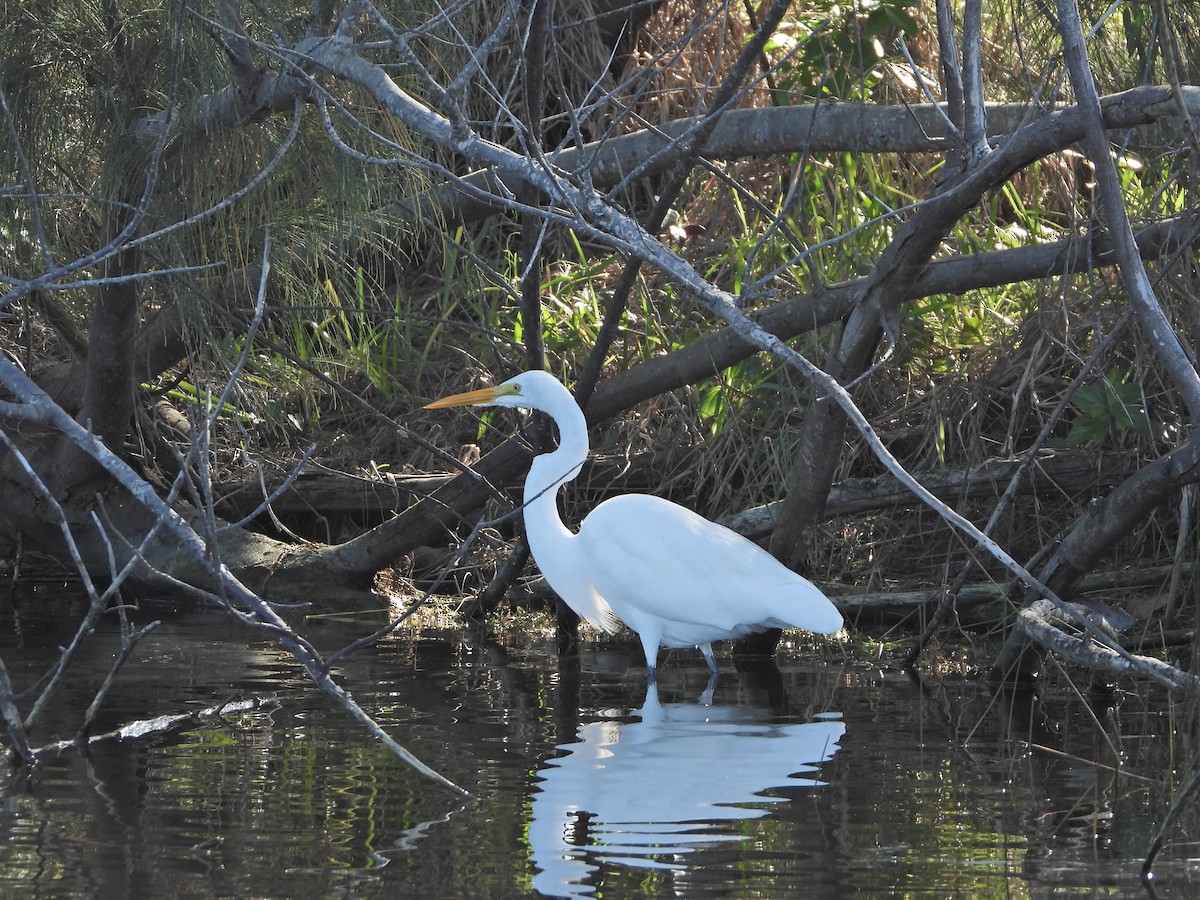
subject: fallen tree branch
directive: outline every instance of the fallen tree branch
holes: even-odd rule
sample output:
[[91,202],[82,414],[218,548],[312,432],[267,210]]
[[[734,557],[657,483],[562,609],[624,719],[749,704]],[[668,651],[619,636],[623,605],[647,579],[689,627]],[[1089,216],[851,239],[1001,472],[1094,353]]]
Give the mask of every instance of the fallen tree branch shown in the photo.
[[[942,588],[907,591],[890,590],[860,593],[854,590],[840,590],[835,586],[825,588],[841,611],[852,615],[856,612],[880,614],[895,613],[908,614],[914,610],[938,602]],[[1112,571],[1094,572],[1080,579],[1076,585],[1076,596],[1100,592],[1110,592],[1167,583],[1175,570],[1174,564]],[[989,582],[963,586],[958,596],[959,604],[964,606],[1006,600],[1011,596],[1012,584]],[[1174,643],[1184,632],[1180,632],[1169,641],[1155,637],[1139,638],[1138,645]],[[1182,573],[1186,578],[1197,571],[1196,564],[1181,564]]]
[[[279,706],[275,699],[254,698],[249,700],[233,701],[189,713],[165,715],[150,719],[131,722],[116,729],[102,734],[88,736],[82,743],[89,745],[112,740],[131,740],[177,731],[193,725],[199,725],[225,716]],[[33,750],[34,755],[57,752],[80,747],[82,742],[78,739],[56,741]]]
[[[1178,692],[1200,692],[1200,676],[1189,674],[1176,667],[1155,658],[1115,652],[1112,648],[1099,644],[1087,637],[1065,632],[1055,623],[1062,620],[1057,606],[1048,600],[1040,600],[1018,612],[1018,628],[1032,641],[1053,652],[1063,660],[1095,671],[1137,678],[1149,679]],[[1077,615],[1091,622],[1092,616],[1076,604],[1069,604]]]
[[[1099,458],[1076,453],[1060,454],[1051,453],[1037,459],[1034,472],[1044,480],[1025,481],[1021,489],[1026,492],[1044,487],[1047,480],[1053,488],[1068,496],[1092,489],[1099,483],[1113,482],[1117,477],[1123,461],[1119,455],[1112,454]],[[1003,490],[1003,485],[1022,464],[1020,459],[990,459],[979,465],[921,474],[918,478],[933,494],[944,500],[998,496]],[[891,474],[871,478],[851,479],[835,485],[830,493],[824,513],[826,519],[857,514],[882,508],[918,504],[910,491]],[[772,531],[781,501],[774,501],[720,520],[726,527],[752,538],[764,537]]]
[[[251,478],[242,481],[214,482],[212,488],[217,512],[226,518],[247,516],[262,504],[265,493],[271,496],[270,506],[275,514],[299,516],[380,516],[402,512],[415,500],[429,496],[451,482],[457,474],[426,474],[373,478],[330,472],[270,479]],[[598,498],[622,492],[651,490],[662,485],[670,472],[687,468],[691,454],[704,451],[701,446],[682,453],[644,453],[629,457],[592,456],[583,466],[575,490]],[[1116,484],[1129,460],[1121,454],[1096,455],[1067,451],[1042,454],[1035,464],[1040,480],[1024,483],[1023,492],[1048,486],[1066,496],[1074,496],[1102,484]],[[977,465],[918,474],[919,479],[941,500],[996,496],[1022,461],[1014,459],[991,459]],[[884,508],[917,505],[916,498],[892,475],[849,479],[834,486],[825,511],[825,519],[855,515]],[[775,501],[720,518],[720,523],[754,540],[767,535],[773,526],[779,503]]]
[[[809,105],[729,110],[707,139],[703,156],[708,159],[725,160],[803,152],[909,153],[938,152],[945,150],[944,105],[920,104],[890,106],[835,102]],[[695,127],[696,119],[687,118],[545,155],[548,162],[562,172],[585,173],[599,191],[611,189],[630,171],[641,166],[644,175],[658,174],[674,165],[683,154],[688,133]],[[508,209],[504,198],[516,194],[513,179],[498,168],[490,168],[465,175],[460,181],[436,187],[416,209],[398,203],[379,211],[378,218],[389,223],[418,221],[420,217],[450,223],[470,222]],[[1103,105],[1119,111],[1105,122],[1108,128],[1130,128],[1185,109],[1193,116],[1200,114],[1200,88],[1187,87],[1175,108],[1164,110],[1163,103],[1175,104],[1171,87],[1144,87],[1103,98]],[[1039,114],[1028,104],[986,104],[987,134],[996,137],[1012,133]]]
[[[1114,265],[1111,240],[1102,230],[1081,237],[1033,246],[952,257],[933,262],[919,277],[896,286],[899,301],[911,301],[938,294],[960,294],[973,290],[1025,281],[1069,275]],[[586,410],[590,423],[601,422],[644,400],[716,374],[759,351],[758,347],[748,344],[735,328],[729,325],[669,353],[656,356],[613,375],[599,385]],[[822,287],[814,293],[789,298],[750,314],[762,328],[785,340],[840,321],[850,312],[867,283],[867,276]],[[1146,259],[1157,259],[1196,243],[1199,225],[1180,218],[1163,220],[1138,231],[1137,244]]]

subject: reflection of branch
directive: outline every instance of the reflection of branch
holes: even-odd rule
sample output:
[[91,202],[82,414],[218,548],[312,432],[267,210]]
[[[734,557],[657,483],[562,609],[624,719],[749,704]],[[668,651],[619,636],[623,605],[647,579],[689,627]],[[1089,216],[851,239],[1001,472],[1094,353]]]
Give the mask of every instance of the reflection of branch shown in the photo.
[[15,701],[10,680],[2,658],[0,658],[0,717],[8,731],[10,745],[18,762],[22,764],[32,762],[36,756],[29,746],[27,735],[20,713]]
[[1141,870],[1142,877],[1147,886],[1150,886],[1151,871],[1167,837],[1183,809],[1192,808],[1192,800],[1200,786],[1200,767],[1194,767],[1188,782],[1173,799],[1167,812],[1150,842]]

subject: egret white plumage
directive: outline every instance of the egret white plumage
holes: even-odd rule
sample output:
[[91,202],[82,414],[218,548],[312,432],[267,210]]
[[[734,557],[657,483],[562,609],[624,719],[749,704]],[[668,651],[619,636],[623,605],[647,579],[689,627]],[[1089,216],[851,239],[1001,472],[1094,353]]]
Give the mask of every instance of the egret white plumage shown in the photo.
[[524,519],[530,550],[550,587],[580,616],[602,632],[615,633],[621,621],[639,635],[651,678],[655,671],[659,647],[699,647],[713,673],[719,671],[710,647],[712,641],[734,639],[771,628],[793,627],[830,635],[844,627],[841,614],[821,591],[751,541],[679,505],[648,494],[623,494],[606,500],[585,517],[577,534],[568,529],[559,515],[556,498],[559,487],[576,477],[589,452],[586,420],[570,392],[555,378],[544,371],[528,371],[496,386],[445,397],[425,407],[492,406],[535,409],[550,415],[559,428],[558,448],[535,457],[524,485]]

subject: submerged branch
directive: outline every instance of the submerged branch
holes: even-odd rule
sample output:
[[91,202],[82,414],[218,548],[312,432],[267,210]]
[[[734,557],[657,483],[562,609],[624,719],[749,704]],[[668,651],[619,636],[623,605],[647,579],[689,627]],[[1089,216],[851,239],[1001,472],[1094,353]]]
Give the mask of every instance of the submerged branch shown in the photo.
[[[82,743],[89,745],[112,740],[129,740],[161,735],[230,715],[278,706],[277,700],[266,698],[253,698],[248,700],[232,701],[193,712],[159,716],[151,719],[134,721],[108,732],[84,737]],[[81,746],[81,739],[55,741],[32,750],[35,755],[62,751]]]

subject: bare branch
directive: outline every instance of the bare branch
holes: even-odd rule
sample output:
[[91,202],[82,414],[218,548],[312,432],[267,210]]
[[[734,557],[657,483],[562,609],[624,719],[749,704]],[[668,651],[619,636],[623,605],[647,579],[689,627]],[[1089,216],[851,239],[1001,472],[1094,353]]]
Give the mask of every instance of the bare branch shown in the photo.
[[90,731],[100,707],[119,673],[140,641],[159,627],[162,622],[154,620],[131,634],[123,635],[121,648],[110,669],[88,708],[79,732],[80,736],[86,736]]
[[1056,0],[1064,46],[1064,55],[1079,104],[1090,157],[1094,166],[1097,185],[1096,195],[1107,226],[1114,239],[1122,281],[1142,327],[1184,401],[1193,424],[1200,422],[1200,377],[1189,354],[1157,301],[1138,253],[1122,198],[1122,190],[1116,167],[1105,132],[1100,100],[1089,65],[1077,4],[1072,0]]
[[963,139],[967,165],[972,166],[988,152],[981,59],[982,29],[982,0],[966,0],[963,16],[962,88],[963,92]]
[[[1019,626],[1028,636],[1069,662],[1091,669],[1125,676],[1145,678],[1176,691],[1194,693],[1200,690],[1200,676],[1192,675],[1158,659],[1133,654],[1096,643],[1091,632],[1086,637],[1069,634],[1058,627],[1050,620],[1055,605],[1047,601],[1040,601],[1032,606],[1021,610],[1018,616]],[[1069,604],[1068,608],[1077,618],[1091,622],[1091,617],[1076,604]]]

